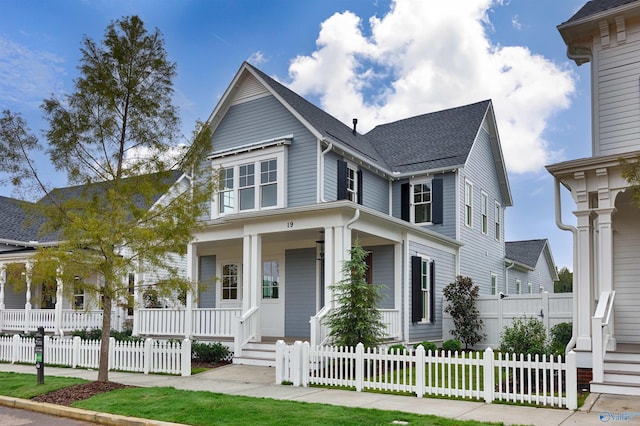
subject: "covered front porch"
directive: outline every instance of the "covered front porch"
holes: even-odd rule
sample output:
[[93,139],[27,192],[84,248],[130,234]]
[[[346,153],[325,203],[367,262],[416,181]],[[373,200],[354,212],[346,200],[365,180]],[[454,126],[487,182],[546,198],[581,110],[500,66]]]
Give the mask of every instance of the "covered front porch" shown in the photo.
[[240,218],[218,220],[196,235],[195,241],[187,248],[187,275],[199,285],[188,295],[185,309],[136,309],[134,315],[134,333],[142,335],[191,337],[195,339],[211,339],[232,340],[235,357],[240,357],[256,343],[273,342],[277,339],[308,341],[313,344],[323,343],[328,335],[323,320],[333,306],[332,285],[343,279],[341,265],[348,257],[353,242],[357,240],[369,253],[369,269],[368,282],[383,285],[384,299],[379,308],[387,325],[386,338],[390,340],[402,339],[401,309],[403,242],[402,232],[384,224],[375,212],[364,212],[343,202],[336,206],[275,212]]

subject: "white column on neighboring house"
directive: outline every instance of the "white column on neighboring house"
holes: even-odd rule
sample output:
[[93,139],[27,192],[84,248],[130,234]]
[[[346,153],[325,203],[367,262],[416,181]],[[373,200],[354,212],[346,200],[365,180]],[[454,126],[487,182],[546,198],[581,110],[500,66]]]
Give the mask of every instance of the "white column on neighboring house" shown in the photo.
[[144,308],[143,294],[144,292],[141,286],[143,283],[143,278],[142,269],[141,265],[138,265],[134,278],[133,308],[132,333],[134,336],[138,336],[140,333],[140,321],[141,321],[139,309]]
[[577,288],[573,290],[577,292],[577,312],[578,318],[576,348],[578,350],[591,351],[591,334],[590,329],[591,324],[593,292],[592,285],[593,287],[591,270],[592,266],[592,239],[591,224],[592,220],[591,215],[591,211],[587,210],[573,212],[577,218],[577,253],[574,254],[577,258],[575,275],[577,274],[576,278]]
[[28,332],[30,330],[31,316],[31,312],[32,305],[30,301],[31,299],[31,285],[32,265],[30,261],[27,261],[25,265],[25,279],[26,283],[25,306],[25,332]]
[[198,280],[197,273],[197,252],[193,244],[189,243],[187,246],[186,263],[186,271],[187,277],[191,284],[191,289],[186,293],[185,332],[185,338],[191,339],[193,334],[193,322],[194,294],[197,290],[197,284]]
[[0,310],[4,310],[5,308],[4,300],[5,298],[5,286],[7,279],[7,271],[6,264],[0,264]]
[[63,334],[62,327],[62,320],[63,298],[64,285],[62,277],[63,275],[63,271],[61,266],[56,267],[56,291],[55,314],[55,333],[61,335]]

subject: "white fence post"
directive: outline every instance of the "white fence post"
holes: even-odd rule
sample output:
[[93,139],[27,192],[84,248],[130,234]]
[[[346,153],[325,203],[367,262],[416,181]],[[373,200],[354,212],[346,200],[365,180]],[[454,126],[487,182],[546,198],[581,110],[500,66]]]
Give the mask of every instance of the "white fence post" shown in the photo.
[[277,340],[275,347],[275,384],[281,384],[284,380],[284,370],[285,366],[284,351],[286,344],[283,340]]
[[484,398],[486,403],[491,403],[494,399],[494,355],[493,350],[489,347],[484,351],[483,356],[483,372]]
[[297,387],[301,386],[302,366],[301,367],[302,360],[301,351],[302,347],[302,343],[299,341],[295,341],[293,347],[293,352],[291,358],[291,368],[292,372],[291,374],[291,378],[293,385]]
[[73,337],[72,356],[72,368],[76,368],[79,364],[80,360],[80,354],[81,350],[80,346],[81,342],[81,338],[79,336],[75,336]]
[[426,375],[425,368],[425,350],[423,345],[419,345],[415,351],[416,360],[415,361],[415,386],[416,396],[420,398],[424,396],[425,386],[425,379]]
[[355,383],[356,391],[360,393],[363,389],[364,375],[364,346],[361,342],[356,346],[355,357]]
[[572,410],[577,410],[577,365],[576,354],[572,349],[566,356],[566,380],[565,384],[566,388],[566,394],[567,402],[566,400],[567,409]]
[[301,363],[301,383],[303,387],[308,387],[310,370],[310,362],[309,353],[310,347],[309,342],[305,342],[302,344]]
[[109,361],[108,370],[112,370],[114,368],[115,356],[116,349],[115,347],[116,343],[115,338],[111,337],[109,339],[109,349],[108,347],[109,353]]
[[144,345],[143,368],[143,373],[148,375],[151,370],[152,358],[152,353],[153,339],[148,337],[145,341]]
[[181,359],[182,363],[181,374],[183,376],[191,376],[191,361],[192,357],[191,352],[191,339],[185,338],[182,343],[181,352]]
[[540,314],[542,315],[542,321],[544,325],[546,332],[547,338],[550,333],[550,320],[551,314],[550,316],[549,301],[549,292],[545,291],[541,293],[541,310]]
[[21,337],[17,334],[13,336],[13,344],[11,362],[13,364],[19,361],[19,356]]

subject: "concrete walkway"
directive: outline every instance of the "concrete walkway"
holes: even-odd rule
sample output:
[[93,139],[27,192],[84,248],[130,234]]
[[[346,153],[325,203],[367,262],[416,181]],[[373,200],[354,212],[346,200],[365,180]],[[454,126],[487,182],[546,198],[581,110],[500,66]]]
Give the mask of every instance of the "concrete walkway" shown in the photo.
[[[161,386],[187,390],[207,391],[226,394],[357,407],[393,410],[421,414],[430,414],[455,419],[542,426],[578,424],[582,426],[601,425],[606,422],[617,424],[640,424],[640,397],[591,394],[584,406],[575,412],[564,409],[538,408],[466,401],[391,395],[310,387],[306,388],[280,385],[275,384],[275,369],[267,367],[230,365],[188,377],[114,372],[109,373],[110,380],[124,384],[145,387]],[[90,370],[46,367],[44,376],[56,376],[75,377],[96,381],[98,371]],[[35,366],[0,364],[0,371],[8,371],[35,374]]]

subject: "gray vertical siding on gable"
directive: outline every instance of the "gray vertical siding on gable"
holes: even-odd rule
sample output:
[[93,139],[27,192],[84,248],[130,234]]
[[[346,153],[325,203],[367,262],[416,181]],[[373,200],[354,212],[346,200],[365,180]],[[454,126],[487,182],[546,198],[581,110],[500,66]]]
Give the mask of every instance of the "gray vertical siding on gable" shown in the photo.
[[288,150],[288,180],[287,195],[289,207],[312,204],[316,202],[316,194],[317,170],[316,165],[318,144],[316,139],[273,95],[231,106],[213,134],[213,147],[214,151],[229,149],[274,138],[293,134],[293,141]]
[[[411,278],[411,256],[421,255],[428,256],[431,260],[435,261],[436,279],[435,302],[435,322],[430,324],[410,323],[409,328],[409,340],[412,342],[431,340],[449,339],[451,336],[442,336],[442,310],[443,296],[442,291],[447,285],[455,280],[455,255],[435,248],[412,241],[409,246],[409,259],[405,259],[409,263],[408,286],[409,290],[411,287],[410,276]],[[409,309],[412,309],[411,293],[410,289],[408,293],[409,303]],[[409,318],[411,318],[411,312],[408,312]]]
[[389,187],[387,179],[377,175],[363,168],[363,205],[385,214],[389,214]]
[[373,284],[381,286],[380,291],[382,298],[379,307],[383,309],[394,309],[394,248],[392,244],[387,246],[381,246],[365,247],[366,250],[372,253],[373,268],[372,275]]
[[216,256],[210,255],[208,256],[199,256],[198,275],[198,280],[201,286],[198,293],[198,308],[216,308],[216,301],[215,297],[216,293]]
[[316,311],[316,252],[314,248],[302,249],[287,250],[285,253],[285,283],[286,287],[285,292],[285,335],[289,337],[310,337],[310,328],[309,321],[311,316],[315,315]]
[[[464,194],[465,182],[466,177],[473,185],[473,225],[471,229],[464,224],[464,196],[460,196],[460,239],[463,245],[460,250],[460,275],[471,277],[475,284],[479,286],[481,295],[490,295],[491,287],[490,279],[493,272],[497,275],[499,291],[504,289],[504,234],[500,236],[500,241],[496,241],[494,230],[494,206],[496,200],[504,207],[501,195],[491,149],[489,135],[483,127],[480,132],[468,159],[466,167],[460,171],[459,188],[460,194]],[[481,233],[481,194],[483,190],[488,196],[488,215],[489,231],[487,235]],[[501,227],[504,229],[504,213]]]

